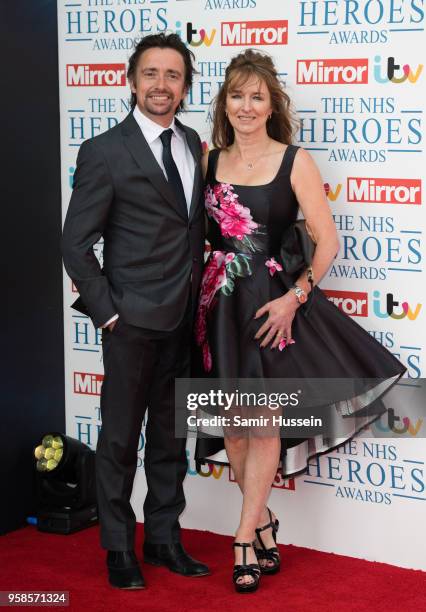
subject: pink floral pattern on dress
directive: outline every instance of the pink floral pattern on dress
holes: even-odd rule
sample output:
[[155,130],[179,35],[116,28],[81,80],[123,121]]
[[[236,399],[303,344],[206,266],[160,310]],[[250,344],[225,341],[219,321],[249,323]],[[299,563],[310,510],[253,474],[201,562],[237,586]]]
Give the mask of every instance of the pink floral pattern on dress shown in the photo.
[[269,258],[265,263],[266,266],[269,270],[270,275],[273,276],[277,271],[280,272],[283,270],[283,267],[276,261],[274,257]]
[[251,215],[250,209],[242,205],[232,185],[224,183],[217,183],[213,188],[208,184],[205,191],[205,204],[207,212],[211,218],[215,220],[219,225],[222,236],[240,241],[251,251],[255,251],[256,249],[253,241],[250,237],[259,230],[259,225],[253,219]]
[[[252,274],[251,265],[252,254],[260,250],[262,246],[259,241],[258,236],[263,233],[263,226],[254,221],[249,208],[241,204],[233,186],[227,183],[216,183],[212,186],[208,184],[205,190],[205,207],[210,218],[218,224],[222,236],[230,241],[238,252],[211,251],[203,273],[201,284],[199,301],[195,324],[195,337],[197,345],[202,349],[203,365],[206,372],[210,372],[212,368],[212,356],[207,333],[207,324],[209,313],[214,307],[217,300],[216,295],[219,290],[228,297],[234,290],[236,277],[245,277]],[[271,276],[284,268],[272,257],[265,262]]]
[[204,368],[207,372],[211,370],[212,366],[212,361],[210,348],[207,337],[207,314],[213,306],[213,303],[216,292],[225,284],[226,280],[225,253],[221,251],[213,251],[205,268],[203,274],[200,291],[200,295],[195,325],[195,336],[197,344],[201,347],[202,351]]
[[201,347],[203,356],[203,363],[205,371],[208,372],[212,369],[212,359],[211,352],[207,336],[207,318],[208,314],[215,304],[216,300],[215,295],[220,290],[226,295],[230,295],[234,288],[234,280],[236,276],[247,276],[251,274],[249,260],[249,256],[240,253],[236,254],[232,252],[217,251],[213,251],[205,267],[201,283],[200,295],[195,323],[195,336],[197,345]]

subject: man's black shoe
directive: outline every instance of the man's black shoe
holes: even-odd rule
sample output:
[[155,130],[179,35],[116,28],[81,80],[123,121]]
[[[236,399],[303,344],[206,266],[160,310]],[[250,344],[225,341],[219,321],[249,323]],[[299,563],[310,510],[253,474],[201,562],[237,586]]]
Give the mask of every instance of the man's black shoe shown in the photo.
[[107,556],[107,564],[109,576],[109,582],[111,586],[122,589],[141,589],[145,588],[145,583],[134,552],[130,551],[123,552],[119,551],[108,551]]
[[172,571],[188,577],[198,577],[205,576],[210,574],[209,569],[206,565],[190,557],[186,552],[181,543],[169,544],[153,544],[145,541],[143,548],[145,562],[157,566],[165,566]]

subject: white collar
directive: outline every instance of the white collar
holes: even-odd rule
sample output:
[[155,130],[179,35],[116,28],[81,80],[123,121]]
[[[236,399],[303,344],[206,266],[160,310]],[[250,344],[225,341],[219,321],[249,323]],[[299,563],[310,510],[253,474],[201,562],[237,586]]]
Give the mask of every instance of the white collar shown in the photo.
[[139,107],[136,105],[133,111],[133,115],[139,126],[145,138],[150,145],[155,139],[159,138],[162,132],[167,129],[172,129],[176,137],[181,140],[182,137],[176,125],[174,117],[172,120],[171,124],[166,128],[160,125],[152,120],[140,111]]

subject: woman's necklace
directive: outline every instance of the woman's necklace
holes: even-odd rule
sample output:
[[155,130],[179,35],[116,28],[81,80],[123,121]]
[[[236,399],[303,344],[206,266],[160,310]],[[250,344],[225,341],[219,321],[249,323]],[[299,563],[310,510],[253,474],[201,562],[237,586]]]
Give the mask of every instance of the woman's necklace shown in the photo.
[[266,147],[262,153],[253,160],[252,161],[248,161],[244,160],[241,154],[240,152],[240,157],[243,163],[246,167],[250,171],[254,169],[259,160],[266,155],[266,153],[270,146],[270,142],[269,141]]

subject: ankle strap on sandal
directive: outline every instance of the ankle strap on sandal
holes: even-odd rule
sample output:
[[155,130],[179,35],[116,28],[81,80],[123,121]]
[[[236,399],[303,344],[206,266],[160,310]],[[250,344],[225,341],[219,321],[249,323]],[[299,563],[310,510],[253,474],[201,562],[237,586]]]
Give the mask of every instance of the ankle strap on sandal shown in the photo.
[[264,550],[267,550],[265,545],[261,537],[260,533],[265,530],[271,528],[272,530],[272,534],[275,544],[277,538],[276,534],[278,530],[279,523],[278,519],[273,520],[271,509],[267,508],[269,516],[270,522],[263,526],[255,529],[256,536],[260,544]]
[[267,508],[269,516],[269,523],[268,523],[261,527],[255,529],[256,534],[258,534],[263,531],[267,529],[272,528],[273,531],[277,531],[279,523],[278,519],[273,520],[271,509]]

